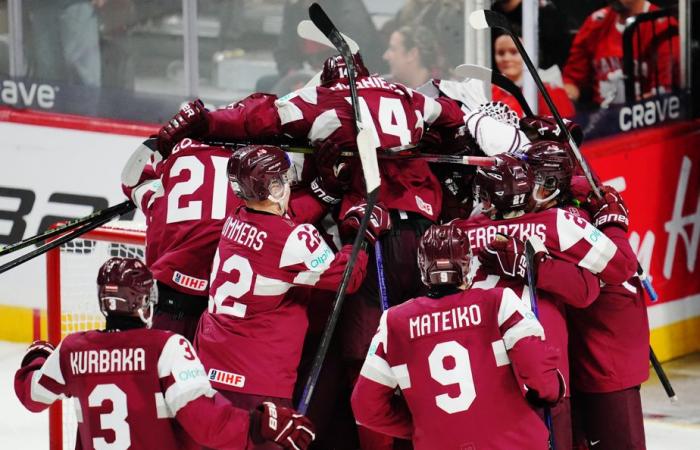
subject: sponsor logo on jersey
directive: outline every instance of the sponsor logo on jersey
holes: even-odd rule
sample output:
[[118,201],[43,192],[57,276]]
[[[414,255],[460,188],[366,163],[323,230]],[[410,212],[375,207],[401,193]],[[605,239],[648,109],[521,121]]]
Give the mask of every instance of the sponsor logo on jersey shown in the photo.
[[178,373],[178,379],[181,381],[195,380],[201,377],[206,377],[207,373],[202,369],[198,368],[194,369],[183,370]]
[[432,205],[426,202],[420,197],[417,194],[415,197],[416,204],[418,208],[426,213],[431,216],[433,215],[433,210]]
[[328,247],[326,246],[322,254],[316,257],[312,260],[311,259],[310,265],[312,269],[316,268],[325,264],[330,256],[334,255],[333,254],[332,250]]
[[172,280],[177,284],[183,287],[198,291],[204,291],[207,287],[207,280],[197,278],[186,275],[181,273],[177,271],[174,271]]
[[236,387],[241,388],[245,385],[245,376],[216,369],[210,369],[208,377],[210,381],[228,385]]

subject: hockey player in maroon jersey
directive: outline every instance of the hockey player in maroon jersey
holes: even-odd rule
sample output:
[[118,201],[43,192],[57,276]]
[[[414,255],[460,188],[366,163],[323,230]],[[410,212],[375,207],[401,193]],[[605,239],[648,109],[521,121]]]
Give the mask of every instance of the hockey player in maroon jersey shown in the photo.
[[[620,284],[601,283],[600,294],[591,304],[584,308],[567,304],[567,319],[570,335],[571,384],[574,397],[574,416],[580,418],[580,425],[587,441],[594,444],[596,449],[644,449],[645,443],[639,386],[649,377],[649,327],[642,287],[638,277],[634,276]],[[569,151],[564,143],[546,142],[533,145],[525,154],[536,175],[536,203],[539,209],[561,207],[590,217],[599,229],[612,238],[635,264],[636,259],[627,239],[628,211],[619,193],[607,186],[601,186],[602,199],[597,199],[591,192],[584,178],[574,179],[574,188],[584,210],[575,209],[570,186],[572,167]]]
[[[569,379],[568,348],[568,338],[563,304],[589,305],[599,293],[598,279],[587,269],[579,266],[581,257],[605,252],[607,247],[593,248],[589,246],[567,246],[564,250],[572,253],[564,257],[558,241],[565,242],[582,240],[581,228],[577,226],[568,231],[566,222],[562,223],[550,214],[525,214],[533,186],[533,179],[528,164],[510,155],[500,155],[496,166],[479,168],[474,179],[475,196],[480,199],[484,213],[466,220],[457,220],[452,223],[468,232],[473,250],[478,251],[481,263],[474,282],[474,287],[509,287],[528,305],[530,288],[526,285],[524,247],[523,240],[530,240],[537,251],[535,257],[540,316],[547,338],[546,347],[560,356],[562,373],[567,383]],[[558,449],[570,449],[572,444],[571,417],[568,393],[564,400],[552,411],[554,440]],[[589,223],[589,231],[596,231]]]
[[118,448],[127,449],[198,449],[200,444],[223,449],[244,449],[256,442],[273,441],[287,449],[306,449],[315,436],[309,420],[290,409],[270,402],[258,405],[251,411],[234,407],[212,388],[202,365],[189,341],[182,336],[168,331],[150,329],[156,292],[152,275],[140,260],[129,258],[112,258],[101,267],[97,279],[100,309],[106,318],[106,329],[69,334],[56,349],[49,342],[37,341],[29,347],[15,376],[15,392],[24,406],[32,412],[42,411],[59,399],[74,397],[78,424],[79,448],[86,449]]
[[[124,167],[122,174],[122,188],[147,218],[147,238],[146,261],[156,280],[160,298],[153,318],[154,328],[172,330],[192,340],[200,317],[207,306],[211,266],[226,216],[243,202],[231,190],[226,171],[231,149],[205,144],[185,137],[166,159],[143,145],[138,148]],[[337,165],[339,151],[328,144],[317,148],[316,169],[319,174],[315,180],[318,192],[329,192],[339,195],[347,186],[346,178],[350,168]],[[324,214],[329,205],[317,197],[321,195],[308,189],[296,189],[291,196],[292,210],[290,214],[295,221],[312,221]]]
[[[557,403],[566,389],[557,368],[557,358],[546,350],[543,329],[527,306],[509,289],[483,289],[470,287],[471,250],[466,232],[452,224],[430,227],[420,241],[418,260],[423,282],[429,287],[428,296],[416,298],[391,308],[383,314],[352,397],[353,410],[359,423],[371,429],[394,436],[412,439],[415,450],[482,448],[497,449],[547,449],[547,431],[541,419],[526,399],[538,406]],[[526,397],[522,393],[520,383],[527,387]],[[398,387],[403,396],[394,395]]]
[[[296,223],[286,215],[290,189],[286,176],[291,164],[285,152],[274,146],[252,145],[235,152],[229,161],[228,172],[235,193],[244,200],[245,205],[236,208],[226,220],[212,268],[209,309],[202,316],[196,336],[195,345],[214,385],[235,404],[244,407],[257,404],[263,399],[273,399],[281,404],[290,404],[305,332],[307,327],[306,300],[310,288],[336,291],[349,258],[351,246],[345,246],[336,255],[321,238],[317,229],[308,223]],[[348,286],[348,292],[355,291],[364,278],[367,256],[363,250],[359,252]],[[382,231],[375,222],[370,221],[370,233],[378,234]]]

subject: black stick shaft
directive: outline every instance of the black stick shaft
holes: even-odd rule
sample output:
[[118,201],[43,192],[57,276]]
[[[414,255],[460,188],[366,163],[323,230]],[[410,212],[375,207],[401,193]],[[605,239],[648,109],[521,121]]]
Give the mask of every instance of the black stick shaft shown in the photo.
[[675,392],[661,364],[655,354],[652,347],[649,347],[650,353],[650,360],[653,367],[667,395],[672,401],[676,401],[677,397]]
[[0,251],[0,256],[3,256],[31,245],[48,239],[55,236],[76,228],[104,216],[109,215],[112,217],[115,211],[122,211],[130,202],[128,199],[127,201],[93,213],[87,216],[69,221],[63,225],[45,232],[4,247]]
[[119,211],[114,211],[109,215],[103,215],[91,222],[86,224],[79,228],[70,231],[64,235],[56,239],[41,246],[33,251],[19,257],[7,263],[0,266],[0,274],[5,272],[41,255],[54,248],[78,237],[90,231],[95,229],[111,220],[116,216],[126,213],[135,208],[134,204],[129,202],[124,204],[123,208]]

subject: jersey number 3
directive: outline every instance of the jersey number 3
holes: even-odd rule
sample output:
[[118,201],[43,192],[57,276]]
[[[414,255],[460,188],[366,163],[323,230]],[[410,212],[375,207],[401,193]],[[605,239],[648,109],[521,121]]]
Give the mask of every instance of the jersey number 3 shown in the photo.
[[104,437],[96,437],[92,440],[95,450],[127,450],[131,445],[131,438],[129,426],[126,420],[128,414],[127,409],[127,395],[116,385],[111,383],[109,384],[99,384],[91,391],[88,397],[88,406],[92,408],[95,407],[103,407],[108,400],[112,404],[112,410],[108,413],[103,413],[99,415],[100,426],[102,430],[109,429],[113,431],[114,435],[114,439],[109,443]]
[[433,379],[444,386],[459,384],[459,395],[452,397],[448,394],[442,394],[435,397],[436,404],[441,409],[450,414],[466,411],[475,399],[476,395],[468,350],[456,341],[448,341],[437,344],[433,349],[428,358],[430,374]]

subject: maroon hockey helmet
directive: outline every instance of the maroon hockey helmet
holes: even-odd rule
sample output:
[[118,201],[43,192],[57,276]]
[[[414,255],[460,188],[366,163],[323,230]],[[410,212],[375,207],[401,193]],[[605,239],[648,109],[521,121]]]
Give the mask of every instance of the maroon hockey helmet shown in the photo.
[[249,145],[234,152],[229,159],[227,170],[229,179],[232,184],[234,192],[241,198],[247,200],[265,200],[272,196],[274,199],[281,198],[284,194],[285,186],[290,180],[288,175],[291,165],[288,155],[279,147],[268,145]]
[[548,140],[534,142],[522,152],[522,156],[527,162],[533,173],[535,186],[540,186],[552,193],[546,198],[537,198],[537,189],[533,192],[533,196],[537,202],[547,202],[562,193],[568,192],[570,187],[575,165],[571,153],[567,144],[555,141]]
[[426,286],[449,285],[471,284],[470,270],[472,255],[471,249],[466,231],[450,223],[443,225],[432,225],[423,235],[419,243],[417,259],[422,281]]
[[113,257],[105,262],[99,270],[97,278],[99,304],[101,311],[106,317],[115,316],[139,317],[145,323],[150,326],[154,304],[157,300],[157,297],[154,280],[150,271],[140,259],[130,258]]
[[474,178],[473,186],[475,199],[481,201],[489,201],[499,214],[504,215],[511,212],[525,209],[529,202],[533,187],[533,178],[531,170],[525,162],[515,156],[507,154],[496,155],[496,164],[492,166],[479,167]]
[[[335,55],[326,59],[324,63],[320,81],[321,85],[325,85],[339,80],[348,78],[347,66],[341,55]],[[353,54],[353,60],[355,67],[355,77],[362,76],[370,76],[369,72],[365,65],[359,52]]]

